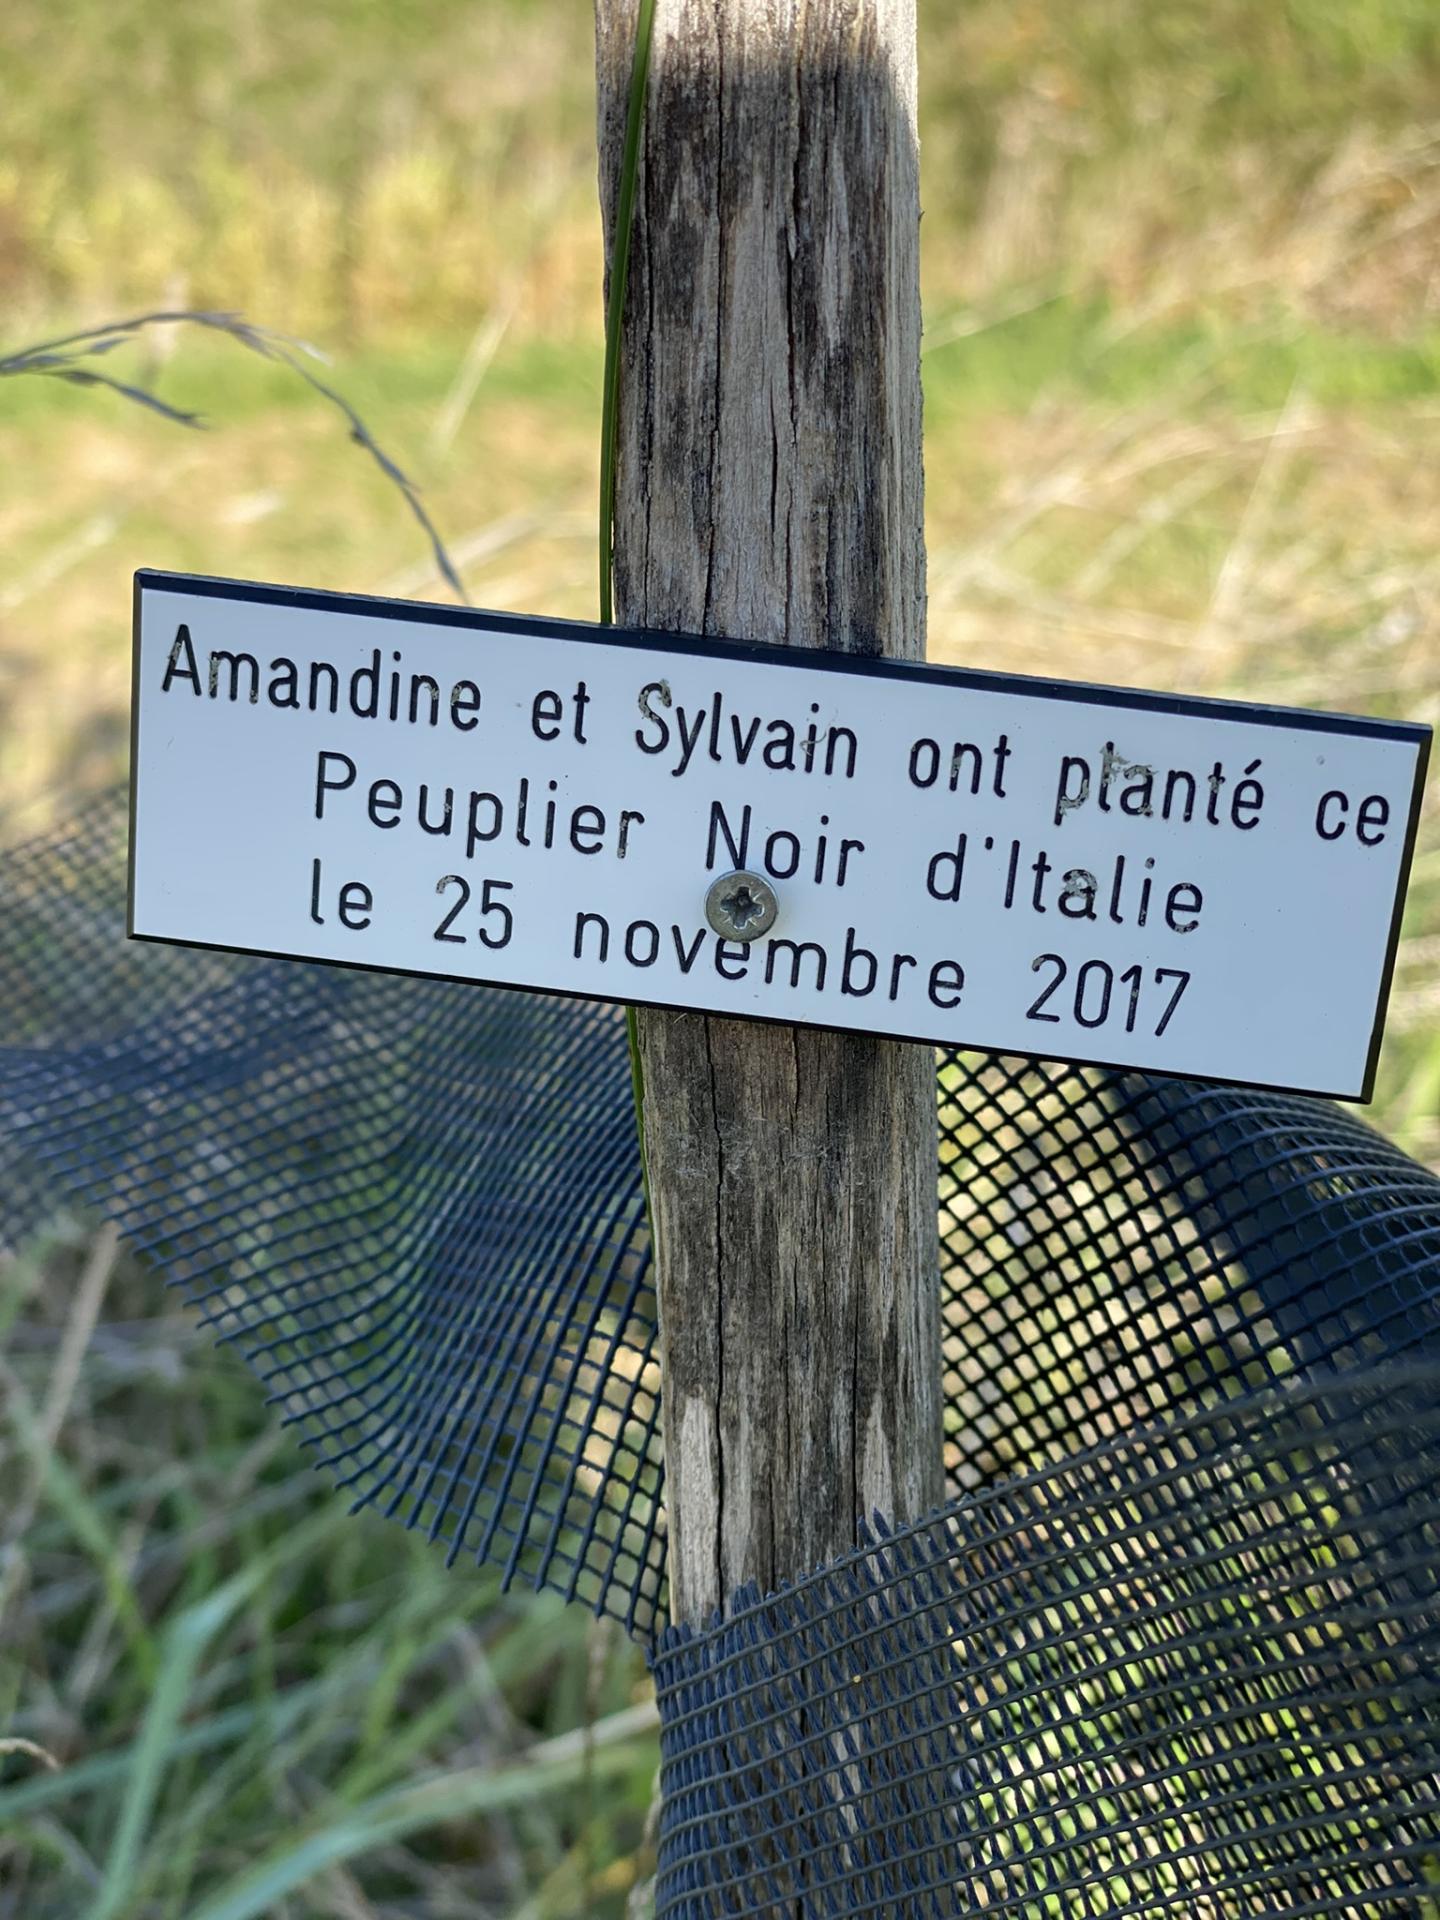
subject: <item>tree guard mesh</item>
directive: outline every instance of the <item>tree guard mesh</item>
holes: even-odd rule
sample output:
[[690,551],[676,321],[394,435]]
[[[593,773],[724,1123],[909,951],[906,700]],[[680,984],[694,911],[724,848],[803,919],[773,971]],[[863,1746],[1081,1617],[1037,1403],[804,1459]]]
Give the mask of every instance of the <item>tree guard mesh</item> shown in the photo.
[[775,1597],[740,1594],[726,1623],[703,1635],[667,1631],[655,1659],[664,1745],[658,1920],[767,1914],[1108,1916],[1403,1915],[1440,1911],[1440,1484],[1435,1370],[1280,1389],[1222,1403],[982,1493],[922,1526],[886,1536]]
[[662,1612],[663,1565],[655,1327],[624,1029],[611,1009],[437,982],[129,943],[124,938],[125,810],[108,798],[76,829],[0,858],[0,1007],[0,1193],[12,1241],[66,1199],[100,1207],[258,1373],[283,1418],[356,1501],[428,1530],[452,1555],[469,1554],[607,1608],[644,1633]]
[[948,1510],[769,1597],[739,1595],[711,1633],[667,1633],[655,1314],[622,1021],[614,1009],[490,989],[125,942],[125,808],[107,796],[72,827],[0,857],[0,1181],[5,1239],[15,1244],[63,1204],[97,1206],[255,1368],[282,1417],[351,1496],[507,1573],[608,1610],[651,1646],[662,1708],[666,1794],[658,1910],[666,1916],[1016,1913],[1031,1916],[1440,1913],[1436,1477],[1440,1470],[1440,1182],[1331,1103],[959,1053],[937,1059]]

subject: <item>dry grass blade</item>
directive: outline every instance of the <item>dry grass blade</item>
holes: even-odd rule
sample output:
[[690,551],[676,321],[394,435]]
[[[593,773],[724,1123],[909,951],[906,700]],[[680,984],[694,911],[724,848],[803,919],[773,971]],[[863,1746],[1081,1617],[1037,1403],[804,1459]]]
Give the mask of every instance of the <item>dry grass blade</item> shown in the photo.
[[522,287],[518,277],[509,284],[507,291],[478,325],[431,433],[430,444],[432,454],[443,455],[449,452],[479,389],[519,308]]
[[17,1755],[33,1759],[50,1772],[61,1772],[61,1763],[56,1757],[38,1743],[28,1739],[13,1736],[0,1738],[0,1758]]
[[118,1230],[108,1221],[98,1230],[72,1303],[43,1408],[40,1413],[30,1475],[0,1539],[9,1551],[0,1574],[0,1626],[8,1613],[21,1563],[18,1547],[32,1524],[45,1481],[48,1460],[52,1457],[80,1376],[83,1358],[89,1345],[118,1252]]
[[1186,668],[1197,673],[1201,659],[1237,621],[1248,577],[1269,527],[1296,433],[1304,433],[1305,392],[1298,378],[1292,386],[1268,441],[1237,530],[1220,568],[1208,605],[1196,629]]
[[302,354],[321,361],[324,357],[312,345],[247,322],[238,314],[185,309],[155,311],[96,328],[85,329],[0,356],[0,377],[35,374],[89,387],[105,387],[180,424],[198,429],[206,426],[202,416],[176,408],[140,388],[121,381],[86,364],[93,357],[113,351],[146,330],[187,324],[223,334],[265,359],[281,363],[344,417],[352,441],[366,452],[403,497],[412,514],[428,538],[437,569],[459,601],[468,604],[468,597],[439,533],[410,478],[376,440],[360,414],[343,395],[305,366]]

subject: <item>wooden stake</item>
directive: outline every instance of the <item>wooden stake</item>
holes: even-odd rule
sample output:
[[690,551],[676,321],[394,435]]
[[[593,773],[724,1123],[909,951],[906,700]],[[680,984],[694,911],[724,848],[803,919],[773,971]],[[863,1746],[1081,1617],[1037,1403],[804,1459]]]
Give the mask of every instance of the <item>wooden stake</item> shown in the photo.
[[[914,0],[658,0],[623,332],[615,538],[616,615],[629,624],[905,658],[923,654],[924,619]],[[769,1587],[853,1546],[859,1515],[914,1518],[942,1496],[934,1059],[926,1048],[683,1014],[644,1013],[640,1021],[648,1166],[658,1250],[671,1609],[676,1620],[703,1621],[744,1581]],[[597,0],[600,172],[610,257],[637,0]],[[836,796],[797,776],[790,827],[813,827]],[[904,944],[904,928],[861,927],[857,937],[876,950]],[[692,697],[711,692],[698,664]]]

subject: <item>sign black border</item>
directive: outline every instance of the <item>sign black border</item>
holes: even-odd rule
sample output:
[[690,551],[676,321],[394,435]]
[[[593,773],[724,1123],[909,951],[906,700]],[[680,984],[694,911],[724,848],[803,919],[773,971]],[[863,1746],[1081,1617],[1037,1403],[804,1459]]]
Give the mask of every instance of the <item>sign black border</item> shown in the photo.
[[[1389,933],[1360,1093],[1283,1086],[1006,1049],[1006,1056],[1121,1073],[1144,1073],[1206,1085],[1370,1103],[1373,1092],[1414,855],[1433,732],[1427,725],[1201,696],[1180,695],[815,649],[790,648],[653,629],[636,629],[390,598],[141,569],[134,574],[126,935],[139,942],[227,952],[411,978],[432,978],[466,985],[692,1013],[707,1011],[646,998],[640,1000],[411,968],[400,968],[140,933],[134,927],[135,836],[138,782],[142,595],[147,588],[211,598],[469,629],[583,642],[645,652],[677,652],[701,658],[803,667],[875,679],[899,679],[1089,704],[1408,742],[1417,748],[1414,779]],[[711,1011],[709,1017],[736,1018],[775,1026],[801,1026],[910,1044],[998,1052],[951,1038],[931,1039],[752,1013]]]

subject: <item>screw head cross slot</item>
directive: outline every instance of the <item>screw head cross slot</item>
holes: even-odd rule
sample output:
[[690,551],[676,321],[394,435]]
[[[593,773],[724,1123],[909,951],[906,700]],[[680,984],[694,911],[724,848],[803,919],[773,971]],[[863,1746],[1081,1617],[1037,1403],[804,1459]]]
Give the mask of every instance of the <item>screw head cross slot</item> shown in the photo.
[[707,922],[715,932],[725,938],[747,943],[761,937],[774,925],[778,915],[778,903],[774,890],[765,879],[751,872],[737,871],[718,877],[707,890],[705,905]]

